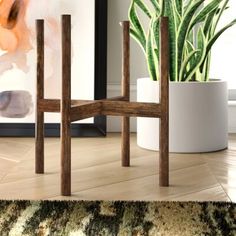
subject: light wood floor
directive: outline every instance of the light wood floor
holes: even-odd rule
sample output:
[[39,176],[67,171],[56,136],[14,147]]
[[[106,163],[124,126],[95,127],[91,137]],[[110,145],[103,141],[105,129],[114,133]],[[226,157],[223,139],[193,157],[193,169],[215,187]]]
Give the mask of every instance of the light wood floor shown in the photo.
[[158,185],[158,153],[141,149],[136,144],[136,136],[132,135],[131,143],[132,165],[129,169],[120,167],[120,134],[109,134],[107,138],[77,138],[72,140],[72,197],[66,198],[60,196],[60,150],[59,139],[51,138],[46,140],[46,174],[42,175],[38,175],[34,174],[34,139],[30,138],[0,138],[0,199],[72,199],[95,200],[167,200],[228,201],[236,202],[236,135],[230,135],[229,140],[229,149],[221,152],[206,154],[170,154],[170,187],[161,189]]

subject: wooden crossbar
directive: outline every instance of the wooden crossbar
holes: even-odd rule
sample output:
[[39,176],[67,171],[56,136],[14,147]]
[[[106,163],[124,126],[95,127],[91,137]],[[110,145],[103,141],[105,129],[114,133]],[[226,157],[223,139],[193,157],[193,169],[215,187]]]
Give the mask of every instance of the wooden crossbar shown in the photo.
[[[76,121],[87,118],[92,117],[99,115],[116,116],[121,116],[121,115],[129,117],[148,117],[161,118],[161,107],[158,103],[128,102],[122,97],[116,97],[118,98],[113,98],[105,100],[97,100],[93,101],[87,100],[71,100],[71,111],[72,121]],[[41,112],[45,112],[60,113],[60,107],[61,107],[59,99],[43,99],[38,101],[38,108]]]
[[[61,100],[57,99],[42,99],[38,101],[38,109],[41,111],[55,113],[60,113],[61,107]],[[95,101],[85,100],[71,100],[71,107],[78,106],[82,105],[89,104],[93,103]]]
[[[37,107],[39,111],[44,112],[56,113],[60,113],[61,101],[60,99],[39,99],[37,102]],[[102,102],[104,101],[104,99],[102,100],[97,100],[93,101],[89,100],[71,100],[71,106],[73,107],[87,104],[91,104],[99,101]],[[119,96],[111,98],[105,100],[107,101],[125,101],[126,99],[122,96]]]
[[62,15],[62,94],[61,99],[44,99],[44,20],[36,20],[37,44],[37,93],[36,102],[37,106],[36,111],[36,166],[35,171],[40,174],[44,173],[44,112],[54,112],[61,113],[61,194],[67,196],[71,196],[71,134],[70,128],[71,122],[101,115],[118,116],[122,116],[122,131],[121,154],[122,166],[126,167],[130,166],[130,117],[149,117],[160,118],[160,127],[159,178],[159,186],[169,186],[169,73],[168,30],[168,17],[161,17],[160,28],[160,103],[130,102],[130,38],[129,33],[130,29],[130,25],[128,21],[122,22],[121,25],[123,29],[122,66],[122,95],[114,98],[91,101],[85,100],[71,100],[71,15]]
[[103,115],[114,116],[137,117],[147,117],[160,118],[161,116],[161,108],[159,104],[153,103],[130,102],[126,101],[105,101],[103,102],[102,103],[102,112],[101,112]]
[[73,106],[71,108],[71,119],[72,123],[74,121],[82,120],[87,118],[94,117],[100,115],[101,115],[102,106],[102,102],[96,101],[93,102],[81,105]]

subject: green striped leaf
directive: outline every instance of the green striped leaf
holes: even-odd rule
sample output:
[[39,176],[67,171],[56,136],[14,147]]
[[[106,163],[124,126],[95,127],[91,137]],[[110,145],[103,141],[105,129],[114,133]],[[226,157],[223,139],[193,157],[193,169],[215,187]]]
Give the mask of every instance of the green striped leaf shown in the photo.
[[[227,8],[227,3],[228,5],[229,0],[226,0],[222,6],[222,7],[217,9],[214,16],[212,20],[213,21],[209,23],[211,27],[208,27],[208,43],[205,56],[201,66],[200,67],[200,71],[204,74],[205,78],[205,82],[209,80],[209,75],[211,56],[210,52],[214,44],[217,40],[227,29],[231,27],[236,23],[235,20],[231,22],[223,28],[217,33],[215,35],[215,31],[221,17],[223,13]],[[208,22],[205,22],[205,31],[207,30],[207,26]]]
[[161,7],[158,0],[150,0],[155,10],[156,14],[160,14],[161,10]]
[[177,39],[177,20],[175,5],[171,3],[173,2],[170,0],[165,0],[165,15],[168,15],[169,19],[169,38],[170,56],[170,80],[173,81],[178,81],[178,60],[177,55],[178,57]]
[[176,16],[176,25],[179,26],[182,18],[182,16],[179,12],[177,8],[176,0],[171,4],[175,5],[173,7],[174,13]]
[[[186,76],[187,68],[188,64],[192,61],[193,58],[195,62],[195,55],[198,53],[200,53],[200,50],[194,50],[192,51],[191,51],[189,55],[186,57],[181,66],[180,73],[179,72],[179,77],[180,79],[178,80],[183,81],[184,79],[185,74]],[[194,67],[193,63],[191,66],[190,64],[190,68],[193,68]]]
[[156,48],[155,51],[159,62],[159,51],[160,35],[160,17],[158,16],[156,16],[153,21],[152,27],[153,35],[153,39],[155,43]]
[[[193,51],[195,51],[195,46],[194,48],[193,42],[187,40],[186,43],[186,47],[185,45],[187,52],[188,50],[188,54],[189,54]],[[195,62],[195,55],[196,57],[195,53],[193,57],[192,56],[189,62],[189,65],[188,65],[190,69],[194,64]]]
[[153,23],[153,19],[150,24],[148,33],[147,40],[146,51],[147,55],[148,69],[152,80],[154,81],[158,80],[158,78],[156,72],[156,67],[158,67],[158,63],[155,52],[154,51],[153,36],[152,31]]
[[150,18],[152,17],[151,11],[150,11],[145,3],[141,0],[135,0],[135,2],[140,9]]
[[214,44],[217,40],[225,31],[231,27],[236,24],[236,19],[234,20],[224,27],[213,36],[210,40],[207,46],[206,55],[207,56],[211,49]]
[[178,71],[180,70],[184,52],[184,48],[185,42],[188,36],[192,20],[194,15],[199,7],[204,1],[205,0],[197,0],[189,4],[184,15],[180,26],[179,26],[177,38],[178,50],[178,61],[177,63]]
[[203,22],[210,13],[219,7],[219,6],[222,1],[223,0],[214,0],[212,1],[204,7],[195,15],[191,24],[191,27],[189,28],[193,28],[196,24]]
[[183,0],[175,0],[174,3],[175,3],[178,14],[182,17],[183,13]]
[[139,42],[142,46],[145,52],[146,44],[146,37],[143,28],[141,24],[138,16],[136,12],[135,5],[135,0],[132,0],[132,2],[129,11],[129,19],[131,23],[132,28],[133,26],[133,32],[134,30],[137,37],[136,37],[139,41]]
[[139,34],[132,28],[130,28],[130,34],[135,41],[139,44],[142,49],[145,55],[146,53],[146,47],[142,47],[144,46],[141,44],[142,39],[141,39]]
[[[210,13],[209,14],[205,20],[203,27],[203,31],[206,38],[208,41],[212,36],[212,28],[215,15],[219,13],[219,8],[216,9]],[[209,61],[206,56],[205,59],[204,59],[202,64],[199,69],[202,74],[207,76],[207,75],[206,71],[208,70],[207,67],[209,67]]]
[[202,73],[204,77],[204,81],[209,81],[210,77],[209,79],[210,71],[210,67],[211,59],[211,55],[210,54],[212,53],[209,53],[207,59],[205,60],[204,69]]
[[[219,21],[224,12],[228,7],[227,5],[230,0],[212,0],[206,5],[201,8],[200,7],[206,0],[131,0],[131,3],[129,11],[129,19],[131,24],[130,35],[136,40],[143,50],[146,55],[149,73],[152,80],[159,80],[159,28],[160,16],[168,16],[169,20],[169,37],[170,59],[170,81],[188,81],[192,80],[205,81],[209,80],[209,72],[211,57],[211,48],[221,35],[229,28],[236,24],[236,19],[217,32],[216,31]],[[138,13],[146,15],[150,22],[148,33],[144,31],[143,25],[139,17]],[[197,29],[197,40],[195,40],[195,29]]]
[[225,0],[225,1],[222,7],[221,7],[219,12],[218,13],[217,15],[216,13],[216,18],[214,22],[212,24],[212,32],[211,30],[212,35],[216,33],[215,32],[221,17],[223,13],[227,8],[227,3],[228,5],[229,0]]
[[219,10],[218,8],[216,9],[210,13],[208,15],[205,20],[203,28],[204,34],[207,38],[211,37],[211,32],[214,19],[215,16]]
[[[201,26],[198,31],[197,38],[197,47],[199,51],[200,52],[196,52],[196,55],[194,63],[191,67],[189,71],[186,74],[184,81],[189,81],[193,79],[194,75],[199,68],[199,67],[202,63],[203,62],[206,50],[206,39],[204,35],[203,29]],[[200,79],[196,78],[194,79],[200,81],[198,80]]]

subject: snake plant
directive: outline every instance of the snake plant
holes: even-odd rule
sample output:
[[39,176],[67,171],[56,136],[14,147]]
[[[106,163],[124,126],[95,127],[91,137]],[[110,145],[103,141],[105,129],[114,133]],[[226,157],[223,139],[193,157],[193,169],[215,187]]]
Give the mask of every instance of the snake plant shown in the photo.
[[[131,25],[130,34],[139,44],[145,54],[147,61],[149,73],[152,80],[159,80],[159,22],[161,16],[169,16],[169,38],[170,60],[170,81],[180,82],[187,81],[209,81],[209,73],[211,57],[211,51],[212,47],[219,37],[229,28],[236,24],[236,19],[231,22],[218,31],[218,24],[222,15],[227,8],[229,0],[213,0],[209,1],[203,0],[131,0],[131,3],[129,11],[129,18]],[[144,14],[147,18],[149,23],[148,29],[145,31],[144,22],[141,21],[140,14]]]

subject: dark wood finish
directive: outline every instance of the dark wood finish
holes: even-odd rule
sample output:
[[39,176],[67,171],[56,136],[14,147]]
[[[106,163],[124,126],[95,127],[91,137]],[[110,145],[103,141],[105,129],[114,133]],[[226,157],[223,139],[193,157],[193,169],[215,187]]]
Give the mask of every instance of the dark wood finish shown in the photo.
[[161,112],[160,105],[155,103],[146,103],[136,102],[116,101],[103,101],[102,104],[102,114],[112,116],[117,116],[136,117],[154,117],[158,118],[161,117]]
[[70,131],[71,121],[70,117],[71,115],[71,57],[71,15],[63,15],[62,18],[62,87],[61,110],[61,194],[64,196],[71,196],[71,129]]
[[[38,104],[39,100],[44,98],[44,21],[42,20],[37,20],[36,23],[37,45],[37,72],[36,103]],[[35,143],[36,141],[35,148],[35,171],[38,175],[44,173],[44,111],[40,110],[38,105],[37,104],[36,113],[35,135]]]
[[92,102],[85,104],[78,105],[72,106],[71,111],[71,122],[81,120],[88,118],[93,117],[100,115],[101,115],[102,103],[103,102],[96,101],[94,102]]
[[123,31],[123,38],[122,57],[122,96],[126,98],[127,101],[131,100],[130,99],[130,37],[129,33],[130,29],[130,25],[129,21],[125,21],[121,23],[121,24]]
[[[125,99],[127,101],[131,100],[130,99],[130,38],[129,34],[130,28],[130,23],[127,21],[121,23],[123,31],[123,40],[122,61],[122,95]],[[121,144],[122,164],[123,167],[129,167],[130,165],[130,118],[127,116],[123,116],[122,119]]]
[[[61,112],[61,194],[67,196],[71,196],[71,122],[91,117],[104,116],[110,115],[123,117],[122,124],[122,166],[130,166],[130,136],[129,132],[130,126],[129,117],[151,117],[160,118],[160,186],[169,186],[169,142],[168,138],[169,128],[169,67],[168,36],[168,21],[167,17],[161,18],[160,36],[160,64],[161,62],[160,70],[161,74],[160,85],[160,104],[154,103],[130,102],[130,48],[129,25],[127,21],[122,23],[123,31],[123,58],[122,81],[122,95],[118,97],[107,99],[101,99],[92,101],[80,100],[71,100],[71,19],[70,15],[62,15],[62,96],[61,100],[57,99],[44,99],[42,90],[43,86],[43,73],[42,60],[38,59],[38,74],[38,86],[37,109],[38,113],[49,112]],[[42,53],[42,47],[37,50]],[[41,134],[40,139],[44,137]]]
[[60,106],[61,108],[60,103],[62,102],[58,99],[42,99],[38,101],[38,109],[41,111],[55,113],[59,113],[60,111]]
[[[60,99],[41,99],[38,103],[39,110],[46,112],[59,113],[60,111],[61,103],[60,105],[61,101]],[[85,100],[72,100],[71,103],[72,106],[79,105],[88,104],[86,103],[91,103],[91,101]]]
[[101,100],[103,101],[126,101],[127,99],[123,96],[118,96],[116,97],[114,97]]
[[[41,111],[47,112],[58,113],[60,112],[60,103],[61,103],[60,99],[40,99],[38,102],[38,109]],[[72,107],[77,106],[89,104],[96,102],[96,99],[95,101],[87,100],[71,100],[71,105]],[[118,97],[109,98],[105,100],[105,101],[125,101],[126,99],[122,96],[116,96]],[[97,100],[100,101],[104,101],[104,100]]]
[[122,166],[125,167],[129,167],[130,165],[130,117],[128,116],[124,116],[126,117],[122,117],[121,141],[121,150]]
[[[122,97],[117,97],[104,100],[93,101],[79,100],[71,100],[71,122],[83,119],[88,116],[93,118],[92,111],[94,114],[94,116],[99,115],[121,116],[134,117],[154,117],[158,118],[161,117],[161,109],[159,104],[154,103],[150,103],[132,102],[125,101],[124,97],[120,96]],[[39,101],[39,107],[41,111],[48,112],[56,112],[56,113],[60,112],[60,100],[54,99],[45,99]]]
[[160,131],[160,135],[159,133],[160,141],[160,148],[159,167],[160,165],[159,182],[160,186],[169,186],[169,52],[168,25],[168,17],[162,17],[160,23],[160,79],[160,104],[161,108]]

